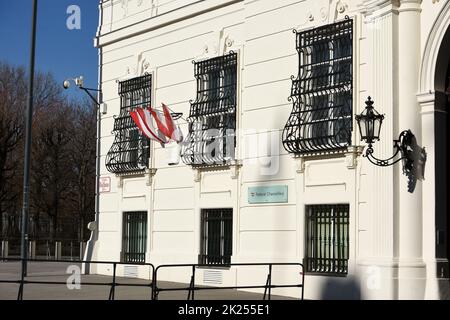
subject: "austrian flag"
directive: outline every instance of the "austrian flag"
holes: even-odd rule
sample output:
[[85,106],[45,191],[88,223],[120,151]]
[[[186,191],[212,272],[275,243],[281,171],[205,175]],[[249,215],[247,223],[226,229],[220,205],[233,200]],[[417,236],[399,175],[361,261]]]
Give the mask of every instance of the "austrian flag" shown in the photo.
[[184,140],[180,129],[174,122],[170,112],[166,105],[162,104],[163,112],[150,108],[152,107],[144,108],[137,108],[129,113],[135,123],[143,134],[149,138],[158,142],[163,146],[171,140],[180,143]]

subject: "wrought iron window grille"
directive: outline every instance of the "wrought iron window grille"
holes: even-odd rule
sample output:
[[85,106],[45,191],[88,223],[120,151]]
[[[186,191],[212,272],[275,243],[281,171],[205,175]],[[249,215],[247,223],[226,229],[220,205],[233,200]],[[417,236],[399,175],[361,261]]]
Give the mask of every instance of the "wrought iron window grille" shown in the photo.
[[349,204],[339,204],[337,205],[310,205],[306,207],[306,251],[305,262],[306,272],[318,274],[344,275],[348,274],[349,245]]
[[122,262],[139,263],[145,262],[145,257],[147,245],[147,212],[124,212],[123,217],[123,221],[122,258]]
[[185,164],[196,166],[221,165],[229,164],[234,160],[236,140],[235,133],[236,129],[237,53],[231,52],[226,55],[206,60],[194,62],[195,76],[197,80],[197,93],[195,101],[191,101],[190,114],[187,120],[189,132],[184,144],[182,152],[182,159]]
[[227,209],[202,209],[201,214],[201,245],[199,257],[199,264],[224,265],[231,263],[232,249],[232,215],[233,211],[231,208]]
[[299,54],[299,69],[297,77],[292,76],[292,86],[289,100],[293,102],[293,109],[283,131],[283,145],[288,152],[300,155],[307,154],[315,154],[319,152],[342,150],[350,145],[353,127],[352,110],[353,70],[353,22],[350,18],[345,21],[301,32],[294,31],[296,35],[296,47]]
[[131,118],[129,111],[139,107],[151,105],[152,74],[146,74],[146,75],[128,80],[119,82],[120,108],[120,114],[114,117],[114,124],[113,133],[115,137],[114,141],[106,157],[106,167],[108,171],[116,174],[139,173],[143,173],[149,167],[150,147],[150,140],[142,134]]

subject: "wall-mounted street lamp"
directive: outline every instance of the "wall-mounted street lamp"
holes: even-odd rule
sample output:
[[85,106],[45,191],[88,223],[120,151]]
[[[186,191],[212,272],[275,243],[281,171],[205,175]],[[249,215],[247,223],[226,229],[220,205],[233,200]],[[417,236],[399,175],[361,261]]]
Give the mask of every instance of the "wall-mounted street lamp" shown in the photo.
[[95,97],[93,96],[91,92],[101,92],[101,90],[89,88],[84,87],[84,80],[83,76],[78,76],[80,77],[73,78],[69,78],[64,81],[63,84],[64,89],[66,89],[70,88],[70,84],[72,80],[73,81],[77,87],[85,92],[97,106],[103,115],[107,113],[107,107],[106,103],[99,103]]
[[[401,132],[398,139],[393,141],[394,143],[394,154],[392,157],[385,159],[378,159],[372,154],[374,153],[373,144],[379,139],[382,125],[385,116],[380,114],[374,109],[374,101],[369,97],[367,98],[365,111],[355,117],[358,125],[362,141],[364,141],[369,145],[364,156],[372,163],[378,166],[384,167],[391,166],[401,161],[402,161],[402,165],[403,173],[411,179],[423,178],[423,170],[426,159],[426,154],[424,149],[417,146],[416,138],[410,130],[405,130]],[[417,176],[417,170],[419,165],[421,166],[422,172],[420,176]],[[415,189],[410,186],[409,191],[411,192]]]

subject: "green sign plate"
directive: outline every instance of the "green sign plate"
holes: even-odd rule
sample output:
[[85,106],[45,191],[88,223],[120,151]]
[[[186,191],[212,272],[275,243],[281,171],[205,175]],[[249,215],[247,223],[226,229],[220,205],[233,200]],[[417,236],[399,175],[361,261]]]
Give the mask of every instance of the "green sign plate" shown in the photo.
[[248,204],[267,203],[288,203],[288,185],[280,185],[278,186],[271,186],[249,187],[248,190]]

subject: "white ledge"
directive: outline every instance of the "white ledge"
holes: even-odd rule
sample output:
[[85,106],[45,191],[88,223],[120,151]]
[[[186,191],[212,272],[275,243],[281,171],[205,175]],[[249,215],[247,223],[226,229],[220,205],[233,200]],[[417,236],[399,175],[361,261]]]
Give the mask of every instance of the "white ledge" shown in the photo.
[[198,1],[175,10],[140,21],[118,29],[103,33],[103,32],[95,38],[95,46],[98,48],[138,35],[176,23],[202,14],[214,10],[240,2],[244,0],[210,0],[208,1]]

